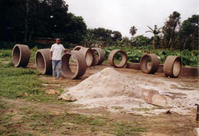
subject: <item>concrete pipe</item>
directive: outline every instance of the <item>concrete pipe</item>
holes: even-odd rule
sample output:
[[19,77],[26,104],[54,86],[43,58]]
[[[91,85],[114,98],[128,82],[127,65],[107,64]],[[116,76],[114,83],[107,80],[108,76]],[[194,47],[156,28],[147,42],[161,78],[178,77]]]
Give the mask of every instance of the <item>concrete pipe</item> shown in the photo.
[[181,61],[180,57],[176,56],[168,56],[165,61],[163,68],[163,70],[165,74],[165,76],[174,77],[172,78],[177,78],[180,74],[182,66],[181,65]]
[[93,54],[91,49],[80,46],[76,46],[73,50],[74,51],[80,51],[83,55],[85,58],[86,63],[88,67],[92,66],[94,62],[94,59]]
[[[62,72],[62,76],[67,78],[76,79],[77,79],[84,75],[86,71],[87,66],[85,60],[85,58],[81,56],[83,56],[83,54],[82,54],[77,51],[73,51],[70,53],[65,53],[62,57],[62,68],[61,66]],[[72,57],[73,60],[76,64],[75,72],[72,72],[70,61],[70,57]]]
[[41,49],[37,51],[36,54],[36,60],[35,58],[36,62],[34,63],[36,63],[36,67],[38,71],[42,74],[52,74],[52,65],[51,54],[50,49]]
[[12,60],[15,67],[21,67],[19,66],[23,67],[26,67],[28,64],[30,57],[30,50],[28,46],[26,45],[16,44],[13,49],[12,52]]
[[143,56],[140,61],[140,67],[143,72],[149,74],[155,74],[153,73],[157,72],[158,68],[160,63],[158,57],[154,54],[147,54]]
[[[117,68],[121,68],[126,66],[128,59],[128,58],[127,54],[123,51],[119,49],[114,49],[116,50],[111,51],[108,57],[108,61],[110,65],[116,67]],[[115,58],[116,54],[119,54],[117,53],[121,53],[122,57],[122,59],[119,63],[115,63]]]
[[94,59],[94,65],[101,65],[103,62],[105,58],[105,53],[103,49],[99,48],[92,48]]

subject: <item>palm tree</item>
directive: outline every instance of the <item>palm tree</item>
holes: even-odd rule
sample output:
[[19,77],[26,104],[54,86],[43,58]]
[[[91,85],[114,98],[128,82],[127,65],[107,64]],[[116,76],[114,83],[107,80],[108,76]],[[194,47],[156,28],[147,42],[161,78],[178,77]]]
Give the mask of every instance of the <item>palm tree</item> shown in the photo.
[[133,37],[136,33],[137,32],[137,28],[134,26],[133,26],[130,28],[130,32],[129,32],[132,36]]
[[157,28],[157,25],[154,25],[154,29],[150,28],[152,27],[146,26],[151,30],[147,31],[146,32],[146,33],[149,32],[153,34],[154,35],[153,38],[153,48],[155,49],[157,45],[157,41],[158,35],[161,31],[161,28]]

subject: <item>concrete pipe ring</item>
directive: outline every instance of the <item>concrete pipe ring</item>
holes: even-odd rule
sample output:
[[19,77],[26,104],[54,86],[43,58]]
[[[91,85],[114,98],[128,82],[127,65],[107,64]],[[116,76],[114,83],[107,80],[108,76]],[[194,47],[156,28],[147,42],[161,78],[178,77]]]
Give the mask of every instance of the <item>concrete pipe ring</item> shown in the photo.
[[21,67],[19,66],[23,67],[26,67],[28,65],[30,57],[30,50],[28,46],[26,45],[17,44],[13,47],[12,54],[12,60],[15,67]]
[[[84,75],[86,71],[87,66],[85,60],[85,58],[81,56],[83,56],[83,54],[82,54],[77,51],[73,51],[70,53],[65,53],[62,57],[62,68],[61,66],[62,72],[62,76],[67,78],[76,79],[77,79]],[[72,67],[70,63],[70,60],[71,56],[76,65],[75,72],[73,72],[71,67]]]
[[[116,67],[117,68],[121,68],[126,66],[128,59],[128,58],[127,54],[123,51],[119,49],[114,49],[116,50],[111,51],[108,57],[108,61],[110,65]],[[119,63],[115,63],[115,57],[119,52],[122,56],[122,59]]]
[[86,63],[88,67],[92,66],[94,62],[94,59],[93,54],[91,49],[80,46],[76,46],[73,50],[74,51],[78,51],[82,53],[85,58]]
[[147,54],[143,56],[140,61],[140,67],[142,71],[143,72],[149,74],[155,74],[153,73],[157,72],[160,62],[157,56],[158,55],[152,54]]
[[50,49],[41,49],[37,51],[36,54],[35,60],[37,70],[42,74],[52,74],[52,65],[51,54]]
[[103,49],[99,48],[92,48],[94,59],[94,64],[92,65],[101,65],[103,62],[105,58],[105,53]]
[[181,61],[180,57],[176,56],[168,56],[165,61],[163,68],[163,70],[165,74],[165,76],[170,77],[177,78],[180,74],[182,68]]

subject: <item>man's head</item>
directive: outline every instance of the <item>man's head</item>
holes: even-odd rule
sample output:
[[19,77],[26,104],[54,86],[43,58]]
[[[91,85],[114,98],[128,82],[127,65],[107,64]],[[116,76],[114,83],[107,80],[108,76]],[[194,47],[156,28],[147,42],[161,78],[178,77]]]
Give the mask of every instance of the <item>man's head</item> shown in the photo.
[[61,39],[60,38],[56,38],[56,43],[59,44],[61,43]]

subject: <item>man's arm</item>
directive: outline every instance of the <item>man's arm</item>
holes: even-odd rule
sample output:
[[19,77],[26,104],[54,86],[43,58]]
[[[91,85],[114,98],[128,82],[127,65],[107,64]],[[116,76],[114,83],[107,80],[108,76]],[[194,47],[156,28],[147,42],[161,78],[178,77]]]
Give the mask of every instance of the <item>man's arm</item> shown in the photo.
[[52,59],[53,53],[54,52],[50,51],[50,56],[51,54],[50,59],[51,61]]
[[71,51],[69,49],[65,49],[63,45],[62,46],[64,53],[67,53]]
[[70,49],[66,49],[65,48],[64,53],[70,53],[72,51]]
[[53,52],[54,48],[53,50],[53,46],[52,44],[50,51],[50,60],[52,60]]

